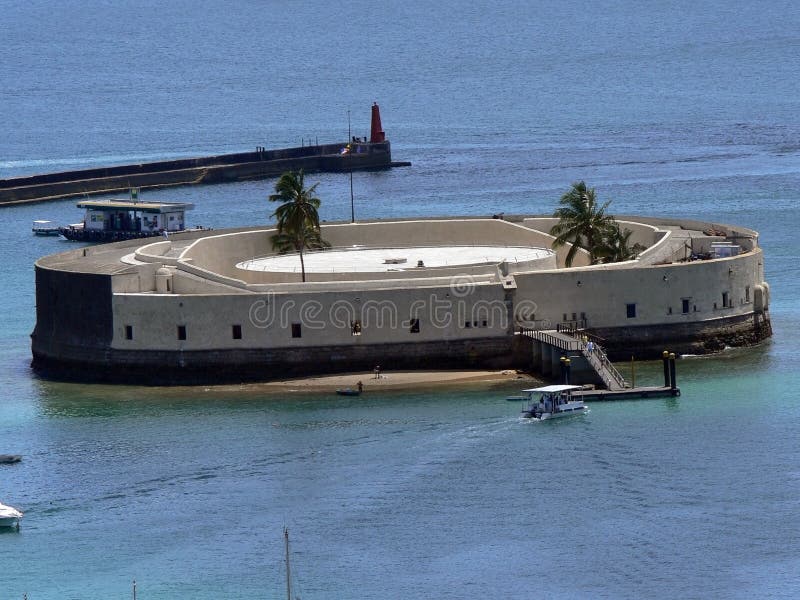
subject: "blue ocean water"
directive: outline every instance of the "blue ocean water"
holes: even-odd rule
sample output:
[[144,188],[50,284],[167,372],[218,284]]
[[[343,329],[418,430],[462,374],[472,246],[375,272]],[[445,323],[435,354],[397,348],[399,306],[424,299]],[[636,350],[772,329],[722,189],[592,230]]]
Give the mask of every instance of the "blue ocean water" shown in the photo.
[[[800,48],[800,8],[789,2],[745,3],[669,1],[651,5],[623,0],[596,3],[464,2],[285,2],[53,3],[34,0],[26,3],[1,2],[0,177],[63,169],[347,139],[349,113],[353,136],[368,134],[370,103],[378,100],[395,159],[412,161],[412,167],[354,175],[356,218],[507,213],[549,213],[572,182],[584,178],[617,214],[678,215],[758,229],[772,291],[773,339],[757,348],[682,360],[679,365],[680,399],[594,404],[587,417],[551,425],[521,425],[504,389],[489,388],[367,395],[359,399],[267,394],[257,386],[158,388],[87,386],[40,381],[30,371],[29,337],[35,318],[33,261],[72,244],[30,236],[30,222],[41,217],[68,224],[81,216],[71,200],[0,209],[3,292],[0,296],[0,452],[24,454],[22,464],[0,468],[0,500],[26,510],[21,532],[0,535],[0,598],[129,598],[134,578],[139,599],[283,598],[282,526],[291,528],[296,592],[302,598],[722,598],[796,598],[800,592],[800,454],[797,446],[800,351],[795,339],[800,323],[797,238],[800,159],[796,57]],[[268,221],[270,181],[144,192],[147,198],[194,201],[193,222],[216,228]],[[318,180],[324,220],[349,219],[349,178],[321,173]],[[660,364],[637,364],[637,380],[659,381]]]

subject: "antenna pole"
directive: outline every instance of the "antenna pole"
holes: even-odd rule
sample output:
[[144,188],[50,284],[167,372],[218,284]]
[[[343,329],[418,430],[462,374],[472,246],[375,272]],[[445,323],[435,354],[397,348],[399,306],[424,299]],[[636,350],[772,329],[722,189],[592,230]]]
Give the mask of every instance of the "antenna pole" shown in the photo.
[[284,528],[285,549],[286,571],[287,600],[291,600],[291,577],[290,573],[289,550],[289,539],[288,528]]

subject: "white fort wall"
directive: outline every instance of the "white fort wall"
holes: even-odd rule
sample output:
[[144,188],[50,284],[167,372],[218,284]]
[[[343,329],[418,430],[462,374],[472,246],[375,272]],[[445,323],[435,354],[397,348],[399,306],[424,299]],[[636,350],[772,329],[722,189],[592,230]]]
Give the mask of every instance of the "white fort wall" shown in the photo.
[[[235,295],[113,294],[113,348],[125,350],[202,350],[240,348],[297,348],[321,346],[360,345],[503,337],[509,334],[508,308],[504,301],[504,291],[501,285],[473,285],[466,291],[455,292],[449,285],[403,289],[347,290],[320,291],[308,294],[243,294]],[[237,324],[241,329],[241,339],[233,339],[233,328]],[[359,322],[360,335],[353,335],[352,324]],[[179,326],[185,327],[185,340],[178,339]],[[418,319],[418,331],[412,332],[411,319]],[[299,325],[299,337],[294,337],[293,325]]]
[[[757,302],[764,303],[762,254],[760,250],[739,257],[642,268],[586,268],[513,274],[516,290],[507,291],[499,281],[464,287],[456,294],[449,279],[434,287],[417,286],[402,280],[393,281],[394,288],[364,286],[361,290],[344,283],[318,284],[307,293],[220,294],[202,295],[114,293],[114,348],[199,350],[250,346],[268,348],[380,343],[457,339],[507,335],[509,327],[508,309],[516,318],[515,327],[585,320],[586,327],[607,328],[694,322],[753,313]],[[361,336],[352,336],[349,321],[361,321]],[[408,323],[411,318],[419,318],[419,333],[410,333]],[[241,325],[242,339],[232,340],[232,325]],[[301,338],[292,338],[292,323],[301,323]],[[177,326],[185,325],[187,340],[177,340]],[[125,339],[125,326],[133,327],[133,340]],[[636,307],[629,317],[629,305]]]
[[[516,298],[525,298],[537,304],[536,312],[528,319],[556,323],[584,320],[587,328],[607,328],[692,322],[752,313],[756,302],[763,292],[763,256],[761,250],[731,258],[635,268],[611,266],[516,274]],[[628,317],[628,305],[634,305],[634,316]],[[688,312],[683,312],[685,299],[688,303]]]

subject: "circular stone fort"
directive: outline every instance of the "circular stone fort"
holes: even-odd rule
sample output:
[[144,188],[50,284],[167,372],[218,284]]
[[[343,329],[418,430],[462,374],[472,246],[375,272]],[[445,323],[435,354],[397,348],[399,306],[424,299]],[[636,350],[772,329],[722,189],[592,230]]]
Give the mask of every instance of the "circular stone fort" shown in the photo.
[[160,384],[260,381],[325,373],[371,370],[379,363],[384,369],[513,368],[549,372],[557,355],[541,343],[555,335],[594,340],[611,358],[657,358],[665,348],[678,353],[704,353],[730,346],[755,344],[770,335],[769,294],[757,232],[742,227],[668,218],[617,217],[620,229],[631,231],[630,243],[644,248],[633,261],[592,265],[582,249],[568,269],[564,263],[569,247],[552,248],[554,217],[521,216],[500,218],[451,218],[322,224],[322,235],[330,249],[278,255],[272,248],[270,227],[184,232],[165,239],[143,239],[80,248],[41,258],[36,263],[37,321],[32,337],[33,367],[43,375],[61,379]]

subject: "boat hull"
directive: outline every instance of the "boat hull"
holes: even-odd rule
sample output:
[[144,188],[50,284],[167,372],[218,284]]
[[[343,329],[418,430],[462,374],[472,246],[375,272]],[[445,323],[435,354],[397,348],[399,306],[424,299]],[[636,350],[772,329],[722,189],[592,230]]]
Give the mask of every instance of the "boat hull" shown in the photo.
[[0,517],[0,528],[15,528],[19,527],[19,523],[20,517]]
[[161,232],[129,231],[112,231],[78,228],[73,228],[61,227],[58,232],[69,241],[90,242],[111,242],[122,241],[141,238],[156,237],[163,235]]
[[583,406],[578,408],[555,412],[556,413],[546,412],[540,413],[529,410],[522,411],[522,417],[528,419],[538,421],[542,421],[555,419],[573,416],[583,414],[587,412],[587,407]]

